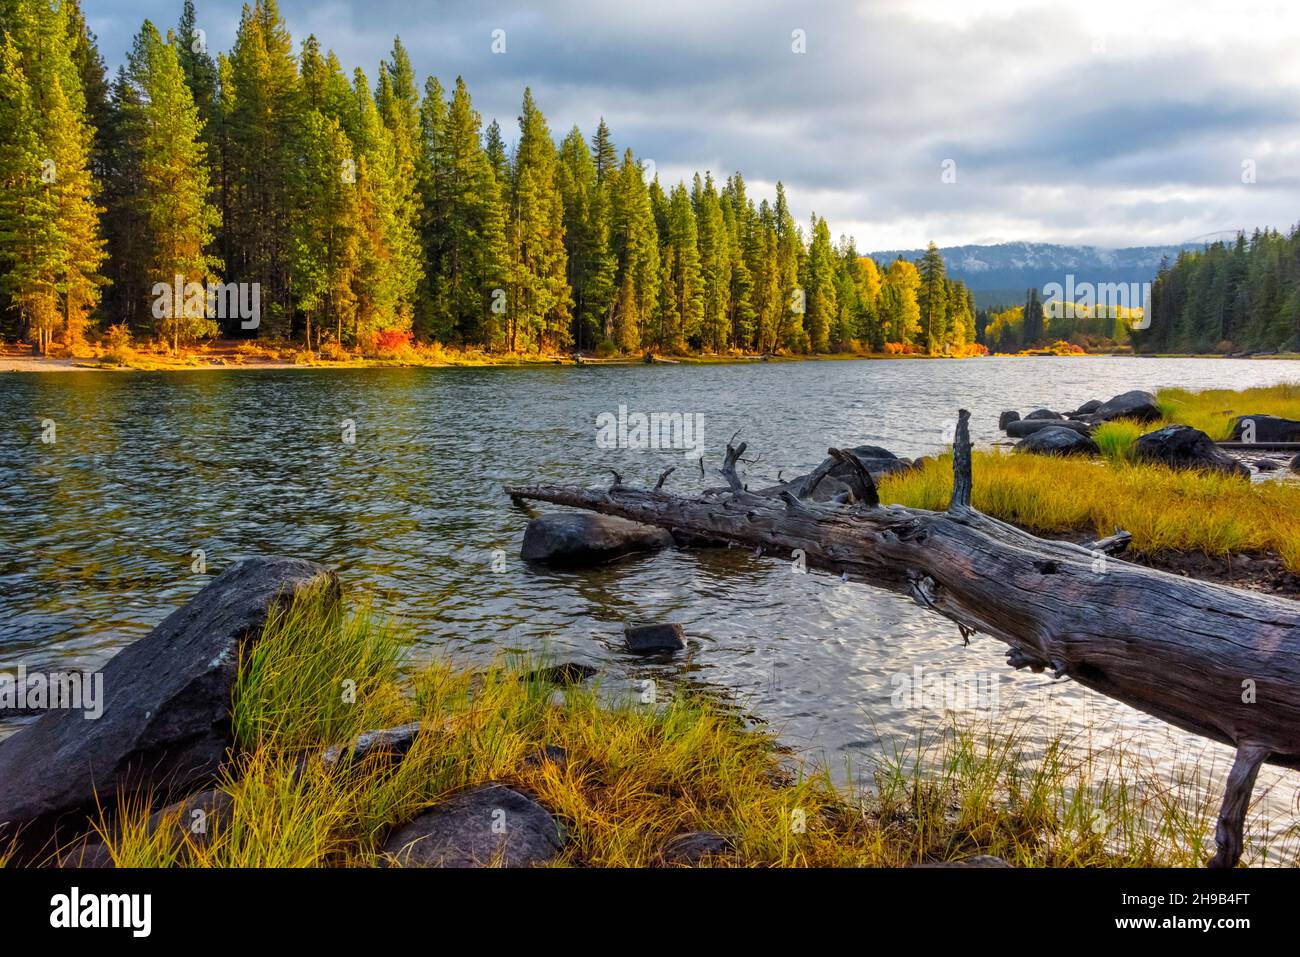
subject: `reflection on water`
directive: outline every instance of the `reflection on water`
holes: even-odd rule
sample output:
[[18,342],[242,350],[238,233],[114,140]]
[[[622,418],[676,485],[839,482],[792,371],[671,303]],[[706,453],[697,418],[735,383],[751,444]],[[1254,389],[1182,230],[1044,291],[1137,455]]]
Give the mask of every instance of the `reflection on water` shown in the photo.
[[[804,752],[842,768],[940,723],[938,713],[891,704],[901,674],[995,675],[1000,720],[1020,721],[1038,737],[1061,731],[1097,748],[1124,739],[1167,768],[1204,752],[1214,780],[1226,773],[1229,754],[1071,683],[1006,669],[1001,645],[983,636],[964,648],[954,626],[893,594],[815,574],[793,574],[788,563],[738,550],[668,551],[584,572],[526,568],[517,558],[527,512],[510,504],[500,486],[524,480],[607,482],[610,465],[632,482],[650,481],[669,465],[678,465],[669,486],[683,491],[719,483],[678,452],[599,449],[595,416],[616,411],[703,413],[707,464],[716,468],[728,437],[739,428],[759,462],[749,468],[753,478],[789,477],[820,462],[828,445],[880,444],[906,457],[937,451],[960,406],[971,409],[975,442],[998,441],[997,414],[1002,408],[1069,407],[1127,390],[1169,385],[1234,388],[1300,379],[1300,362],[1189,359],[1043,358],[940,362],[905,360],[709,366],[549,367],[518,369],[237,370],[125,374],[5,374],[0,389],[0,668],[95,667],[192,595],[208,577],[190,572],[195,549],[203,549],[209,575],[250,554],[284,552],[336,565],[351,592],[368,591],[410,623],[423,649],[483,660],[504,649],[539,650],[601,666],[610,684],[641,677],[699,682],[725,689]],[[681,621],[691,638],[690,649],[671,663],[644,663],[620,651],[622,623],[630,619]],[[1269,812],[1292,821],[1295,775],[1267,772]],[[38,441],[44,418],[57,425],[54,445]],[[355,445],[342,441],[347,419],[356,422]],[[492,571],[496,551],[506,554],[505,571]]]

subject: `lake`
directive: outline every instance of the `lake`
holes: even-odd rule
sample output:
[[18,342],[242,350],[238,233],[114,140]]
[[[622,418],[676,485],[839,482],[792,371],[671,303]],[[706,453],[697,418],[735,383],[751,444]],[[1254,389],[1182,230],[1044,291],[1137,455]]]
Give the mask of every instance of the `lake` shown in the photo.
[[[189,598],[215,573],[247,555],[282,552],[336,566],[350,594],[366,593],[408,622],[417,640],[414,655],[444,653],[465,661],[486,661],[504,650],[537,651],[596,665],[610,689],[648,679],[718,689],[765,722],[802,755],[829,763],[837,774],[861,774],[870,759],[943,724],[945,713],[898,691],[919,674],[944,678],[968,699],[958,719],[1020,724],[1031,743],[1064,732],[1083,750],[1124,742],[1166,773],[1197,766],[1207,782],[1222,780],[1231,753],[1071,683],[1008,669],[1003,645],[981,635],[964,648],[955,626],[898,595],[815,573],[797,575],[789,562],[743,550],[670,550],[582,572],[528,568],[517,557],[528,512],[511,504],[501,485],[529,481],[605,484],[613,467],[632,483],[650,483],[668,465],[678,465],[667,487],[681,492],[722,484],[679,450],[600,449],[595,420],[605,412],[701,414],[706,466],[716,470],[729,437],[739,429],[757,462],[742,470],[750,483],[809,471],[832,445],[878,444],[909,457],[941,450],[960,406],[970,409],[976,445],[1002,440],[996,416],[1003,409],[1068,408],[1129,389],[1168,386],[1239,388],[1300,380],[1300,363],[1287,361],[1043,357],[945,361],[890,360],[778,363],[445,369],[223,370],[159,373],[4,374],[0,385],[0,670],[94,669]],[[645,662],[621,650],[625,621],[675,621],[685,626],[691,647],[669,663]],[[1296,775],[1265,769],[1260,786],[1272,785],[1247,826],[1253,833],[1267,813],[1279,834],[1296,821]],[[201,548],[207,573],[192,571]],[[52,422],[55,442],[40,441]]]

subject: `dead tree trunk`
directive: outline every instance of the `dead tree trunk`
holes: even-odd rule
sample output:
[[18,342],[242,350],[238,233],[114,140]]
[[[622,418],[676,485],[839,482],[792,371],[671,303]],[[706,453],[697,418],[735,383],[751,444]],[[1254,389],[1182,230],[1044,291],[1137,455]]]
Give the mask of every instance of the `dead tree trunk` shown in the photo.
[[953,620],[964,635],[980,631],[1009,644],[1008,661],[1015,668],[1047,669],[1186,730],[1238,749],[1216,829],[1218,849],[1211,866],[1234,866],[1240,857],[1244,816],[1261,762],[1300,770],[1300,603],[1176,576],[1108,556],[1128,544],[1124,534],[1089,547],[1042,539],[972,509],[969,413],[960,411],[954,450],[955,493],[946,513],[879,505],[870,473],[849,453],[831,450],[831,457],[846,464],[853,500],[818,504],[804,499],[816,481],[792,482],[772,496],[747,491],[735,470],[745,445],[729,446],[722,471],[728,487],[690,498],[663,491],[630,487],[618,480],[608,489],[525,484],[505,489],[513,498],[547,501],[785,554],[801,550],[808,565],[905,592],[923,606]]

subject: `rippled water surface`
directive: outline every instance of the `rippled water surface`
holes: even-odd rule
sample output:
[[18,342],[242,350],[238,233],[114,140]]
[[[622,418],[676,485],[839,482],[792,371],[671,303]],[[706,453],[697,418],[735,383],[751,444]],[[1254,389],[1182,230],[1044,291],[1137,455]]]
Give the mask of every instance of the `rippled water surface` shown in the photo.
[[[610,684],[647,676],[723,688],[797,748],[842,769],[939,723],[937,712],[892,704],[897,676],[926,671],[981,679],[997,689],[997,721],[1020,722],[1035,741],[1058,731],[1077,736],[1079,750],[1125,740],[1169,772],[1190,760],[1216,781],[1226,772],[1229,753],[1068,682],[1006,669],[1001,645],[981,635],[964,648],[954,626],[894,594],[816,574],[792,575],[789,563],[740,550],[666,551],[588,571],[547,571],[522,565],[517,554],[528,516],[501,493],[503,483],[537,480],[603,484],[614,466],[631,482],[649,482],[670,464],[678,464],[669,486],[685,492],[706,482],[681,452],[602,450],[596,446],[596,415],[626,405],[630,411],[703,413],[706,462],[716,468],[728,437],[739,428],[758,458],[750,477],[788,477],[817,465],[829,445],[880,444],[905,457],[938,451],[959,407],[970,408],[976,443],[999,440],[996,417],[1002,408],[1070,407],[1132,388],[1232,387],[1300,380],[1300,362],[1106,358],[1045,358],[939,362],[907,360],[692,366],[565,367],[6,374],[0,377],[0,668],[95,667],[191,596],[208,579],[191,571],[193,549],[205,550],[209,575],[248,555],[283,552],[337,566],[349,591],[368,591],[409,622],[424,650],[480,660],[506,649],[540,650],[599,666]],[[672,663],[639,662],[620,649],[626,620],[671,620],[686,626],[691,648]],[[1271,774],[1266,806],[1281,831],[1299,816],[1292,797],[1300,775]],[[55,444],[38,440],[45,419],[55,422]],[[356,444],[341,441],[346,419],[355,421]],[[496,551],[506,554],[505,571],[492,571]]]

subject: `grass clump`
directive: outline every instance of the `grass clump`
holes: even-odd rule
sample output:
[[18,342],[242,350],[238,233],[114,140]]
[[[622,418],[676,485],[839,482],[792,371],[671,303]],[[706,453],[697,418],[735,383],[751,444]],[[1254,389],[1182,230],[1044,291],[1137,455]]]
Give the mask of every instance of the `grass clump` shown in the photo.
[[1139,437],[1150,432],[1155,431],[1167,424],[1163,422],[1153,423],[1144,423],[1129,419],[1120,419],[1101,424],[1093,432],[1092,437],[1106,460],[1113,463],[1133,463],[1136,459],[1136,442]]
[[[1131,532],[1134,552],[1195,551],[1219,558],[1251,551],[1276,553],[1290,571],[1300,571],[1300,485],[1280,482],[1252,483],[1217,473],[1175,470],[1159,465],[1114,460],[1109,465],[1082,458],[1042,456],[981,450],[973,454],[973,506],[985,513],[1041,533],[1088,532],[1101,537],[1121,528]],[[925,463],[921,469],[887,476],[880,485],[883,502],[933,510],[946,509],[952,495],[951,455]]]
[[1196,391],[1180,388],[1168,388],[1157,391],[1157,402],[1165,419],[1171,422],[1188,425],[1204,432],[1217,442],[1231,438],[1233,422],[1238,416],[1266,414],[1289,419],[1300,419],[1300,384],[1292,383],[1272,386],[1235,390],[1220,389]]
[[[1212,795],[1173,800],[1167,784],[1140,790],[1120,756],[1086,753],[1077,759],[1059,738],[1035,757],[1014,731],[981,733],[946,726],[873,767],[874,787],[862,795],[836,786],[825,767],[798,766],[776,739],[716,700],[681,692],[649,705],[638,696],[612,697],[593,687],[557,687],[530,676],[528,660],[505,660],[483,671],[462,670],[444,661],[405,669],[400,659],[406,635],[366,609],[345,613],[323,593],[304,597],[273,617],[252,654],[243,660],[234,709],[235,732],[245,751],[219,785],[232,806],[202,840],[176,839],[168,827],[149,827],[147,802],[127,800],[100,828],[117,866],[281,867],[374,865],[389,830],[464,788],[494,780],[529,793],[561,820],[569,838],[556,866],[650,866],[662,863],[665,843],[685,831],[711,831],[730,836],[736,853],[709,859],[710,864],[756,866],[896,866],[992,853],[1019,865],[1200,864],[1215,807]],[[423,729],[400,764],[369,760],[333,767],[301,759],[363,730],[422,720]],[[561,746],[568,756],[565,764],[524,760],[546,746]]]

